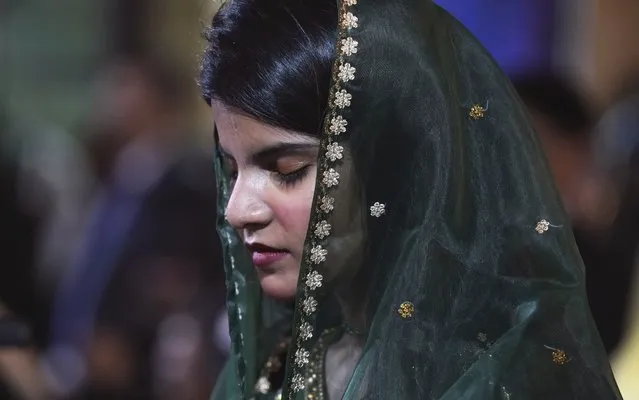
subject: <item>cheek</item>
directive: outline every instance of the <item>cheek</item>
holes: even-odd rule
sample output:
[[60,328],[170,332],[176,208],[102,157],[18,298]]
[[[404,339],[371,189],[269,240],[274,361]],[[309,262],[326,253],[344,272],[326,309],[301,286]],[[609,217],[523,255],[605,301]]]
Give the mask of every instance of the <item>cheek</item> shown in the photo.
[[308,180],[284,195],[281,201],[273,207],[275,217],[288,236],[287,240],[297,251],[301,253],[308,228],[315,184],[313,172],[313,179]]

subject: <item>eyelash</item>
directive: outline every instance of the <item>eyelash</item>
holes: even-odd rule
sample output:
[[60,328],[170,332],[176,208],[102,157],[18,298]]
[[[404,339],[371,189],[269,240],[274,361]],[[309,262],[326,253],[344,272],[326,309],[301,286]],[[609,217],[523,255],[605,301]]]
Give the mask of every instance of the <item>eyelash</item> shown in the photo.
[[[293,187],[298,183],[305,178],[311,165],[309,164],[297,170],[287,174],[281,173],[276,170],[271,170],[275,177],[280,183],[286,187]],[[233,185],[236,180],[238,174],[237,170],[230,170],[229,173],[229,177]]]
[[298,183],[305,178],[308,172],[310,165],[307,165],[293,172],[287,174],[283,174],[279,172],[275,171],[274,172],[278,181],[286,187],[293,187]]

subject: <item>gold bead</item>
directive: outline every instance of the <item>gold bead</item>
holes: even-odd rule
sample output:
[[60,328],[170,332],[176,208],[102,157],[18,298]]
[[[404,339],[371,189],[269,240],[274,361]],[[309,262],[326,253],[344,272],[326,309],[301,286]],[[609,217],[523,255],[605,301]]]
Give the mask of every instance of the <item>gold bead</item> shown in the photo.
[[414,313],[415,309],[414,304],[410,302],[406,301],[406,302],[401,303],[397,311],[402,318],[407,319],[412,317]]
[[569,360],[564,350],[557,349],[552,351],[552,359],[554,363],[561,366],[561,365],[565,365]]
[[481,106],[482,105],[476,104],[471,107],[471,108],[469,112],[469,115],[471,119],[477,120],[483,118],[485,114],[486,109]]

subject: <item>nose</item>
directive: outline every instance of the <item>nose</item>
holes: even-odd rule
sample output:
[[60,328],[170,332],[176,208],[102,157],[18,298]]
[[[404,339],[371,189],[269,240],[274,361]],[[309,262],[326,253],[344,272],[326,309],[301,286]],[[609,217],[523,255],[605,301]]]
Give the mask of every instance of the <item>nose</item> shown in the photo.
[[228,202],[225,215],[227,220],[235,229],[240,230],[246,229],[255,230],[266,226],[271,221],[272,215],[272,211],[264,199],[264,188],[260,185],[247,180],[238,179],[235,184]]

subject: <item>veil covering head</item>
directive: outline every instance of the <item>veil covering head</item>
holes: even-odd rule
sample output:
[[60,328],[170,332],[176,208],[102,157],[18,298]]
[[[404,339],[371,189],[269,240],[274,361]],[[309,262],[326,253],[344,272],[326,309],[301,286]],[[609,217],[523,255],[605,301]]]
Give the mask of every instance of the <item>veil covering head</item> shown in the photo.
[[306,399],[308,358],[324,330],[342,323],[343,314],[335,293],[353,293],[350,299],[360,305],[365,328],[362,355],[345,390],[344,399],[503,399],[621,399],[589,310],[584,288],[584,269],[551,175],[523,106],[509,82],[486,51],[461,24],[429,0],[338,0],[338,28],[335,39],[335,56],[321,143],[315,192],[295,304],[279,304],[263,295],[250,258],[233,228],[223,218],[232,187],[219,157],[215,158],[220,192],[218,225],[225,252],[229,315],[233,356],[213,399],[258,398],[253,391],[261,368],[280,334],[291,335],[283,387],[283,399]]

